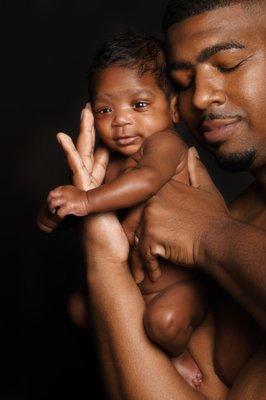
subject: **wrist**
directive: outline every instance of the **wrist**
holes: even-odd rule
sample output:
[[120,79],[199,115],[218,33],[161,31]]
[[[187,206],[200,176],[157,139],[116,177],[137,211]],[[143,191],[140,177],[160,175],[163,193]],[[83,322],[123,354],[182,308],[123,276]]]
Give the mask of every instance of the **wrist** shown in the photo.
[[128,242],[122,227],[116,217],[114,213],[95,213],[83,218],[81,232],[85,257],[93,263],[103,263],[122,264],[127,263],[128,258],[129,246]]
[[84,191],[85,195],[85,199],[87,214],[88,215],[95,211],[93,204],[93,197],[90,192],[92,191],[90,190],[86,191]]
[[197,265],[201,268],[207,272],[209,268],[213,268],[214,266],[219,264],[223,264],[223,261],[226,257],[226,253],[228,245],[229,232],[236,231],[236,235],[239,229],[238,225],[242,224],[232,218],[230,214],[226,215],[223,215],[214,219],[208,224],[207,229],[202,232],[199,242],[198,249]]

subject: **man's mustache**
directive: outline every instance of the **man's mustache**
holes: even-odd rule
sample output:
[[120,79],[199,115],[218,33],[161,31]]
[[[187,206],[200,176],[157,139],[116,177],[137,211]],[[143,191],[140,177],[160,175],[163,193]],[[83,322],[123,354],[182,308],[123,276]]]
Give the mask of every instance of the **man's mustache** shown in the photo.
[[206,113],[203,113],[201,117],[200,123],[203,123],[204,121],[215,120],[224,120],[233,119],[238,120],[242,119],[242,116],[238,114],[217,113],[210,112]]

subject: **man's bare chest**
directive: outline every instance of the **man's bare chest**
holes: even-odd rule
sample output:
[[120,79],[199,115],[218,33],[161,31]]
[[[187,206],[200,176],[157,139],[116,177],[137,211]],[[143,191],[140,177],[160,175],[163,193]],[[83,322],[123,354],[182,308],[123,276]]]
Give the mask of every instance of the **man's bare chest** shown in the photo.
[[261,229],[266,230],[266,197],[264,193],[254,183],[248,190],[237,198],[229,207],[232,214],[235,218],[247,224],[249,224]]

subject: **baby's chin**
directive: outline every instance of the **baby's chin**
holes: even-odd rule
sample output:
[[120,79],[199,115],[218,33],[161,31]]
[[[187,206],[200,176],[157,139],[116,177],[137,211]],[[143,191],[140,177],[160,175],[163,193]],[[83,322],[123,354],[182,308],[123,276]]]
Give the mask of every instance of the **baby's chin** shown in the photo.
[[112,146],[112,150],[121,154],[125,156],[129,157],[138,152],[142,146],[143,142],[144,141],[142,141],[135,144],[123,146],[117,146],[119,145]]
[[128,156],[129,157],[133,155],[139,151],[141,147],[141,145],[139,146],[128,146],[128,148],[126,148],[115,150],[117,151],[121,154],[125,156]]

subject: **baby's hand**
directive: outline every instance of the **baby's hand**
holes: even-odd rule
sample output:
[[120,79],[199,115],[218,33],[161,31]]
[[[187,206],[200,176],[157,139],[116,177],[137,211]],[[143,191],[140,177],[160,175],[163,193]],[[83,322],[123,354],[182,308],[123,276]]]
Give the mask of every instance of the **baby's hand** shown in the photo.
[[41,208],[38,214],[37,220],[37,224],[39,228],[43,231],[47,233],[50,233],[57,229],[61,222],[60,218],[55,214],[51,214],[47,206],[47,203],[44,203]]
[[49,209],[52,214],[57,214],[58,217],[62,219],[67,215],[84,216],[89,214],[89,206],[86,191],[82,190],[70,185],[65,186],[60,186],[56,188],[50,192],[47,198],[47,204]]

